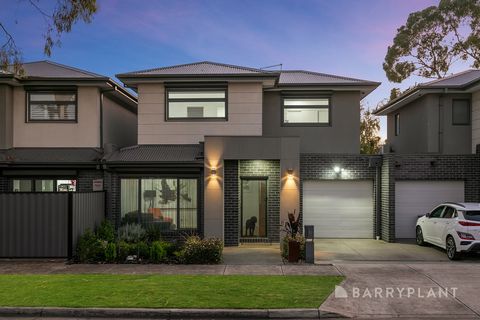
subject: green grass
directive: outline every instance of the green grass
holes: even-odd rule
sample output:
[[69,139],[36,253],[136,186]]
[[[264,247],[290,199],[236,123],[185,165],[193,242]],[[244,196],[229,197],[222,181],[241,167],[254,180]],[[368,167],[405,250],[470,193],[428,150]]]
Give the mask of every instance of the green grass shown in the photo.
[[183,308],[318,308],[333,290],[335,285],[341,282],[344,278],[337,276],[213,276],[175,275],[122,275],[74,274],[72,275],[0,275],[0,306],[47,307],[109,307]]

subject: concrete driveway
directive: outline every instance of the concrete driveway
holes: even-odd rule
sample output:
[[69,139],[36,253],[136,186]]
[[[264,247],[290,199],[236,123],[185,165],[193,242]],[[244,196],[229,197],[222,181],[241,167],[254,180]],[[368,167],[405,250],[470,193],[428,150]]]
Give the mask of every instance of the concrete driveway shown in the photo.
[[[449,261],[444,250],[433,246],[422,247],[415,244],[414,240],[404,240],[394,243],[388,243],[380,240],[366,239],[315,239],[315,255],[316,263],[351,261],[396,261],[405,262],[422,261],[426,262],[443,261]],[[473,254],[466,257],[461,261],[480,262],[480,254]]]
[[345,291],[339,289],[327,299],[320,309],[329,312],[335,312],[349,317],[370,318],[410,317],[415,319],[429,317],[437,318],[462,319],[480,318],[480,300],[478,296],[478,286],[480,282],[480,264],[476,263],[439,262],[435,263],[391,264],[362,264],[352,263],[335,265],[340,272],[347,277],[341,286]]

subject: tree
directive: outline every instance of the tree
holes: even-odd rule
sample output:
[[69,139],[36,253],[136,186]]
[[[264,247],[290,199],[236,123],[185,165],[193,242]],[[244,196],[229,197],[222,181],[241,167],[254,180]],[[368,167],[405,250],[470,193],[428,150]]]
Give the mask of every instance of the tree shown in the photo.
[[378,154],[380,150],[380,143],[381,139],[378,134],[380,127],[380,122],[378,118],[373,115],[371,111],[362,106],[360,109],[361,113],[360,134],[360,152],[363,154]]
[[411,13],[408,18],[406,24],[398,29],[392,45],[388,47],[383,67],[388,79],[393,82],[401,82],[412,75],[416,75],[427,78],[442,78],[447,74],[452,64],[459,60],[470,61],[473,67],[480,68],[480,0],[441,0],[438,6],[432,6],[420,11]]
[[[63,33],[67,33],[71,31],[74,24],[81,20],[86,23],[90,23],[94,14],[96,13],[98,8],[95,0],[57,0],[57,3],[52,12],[46,12],[40,5],[40,0],[28,0],[27,3],[34,7],[39,14],[43,17],[46,29],[44,36],[45,40],[43,52],[46,56],[50,56],[52,52],[52,48],[61,44],[60,38]],[[17,45],[14,38],[4,25],[0,20],[0,30],[4,35],[5,41],[0,48],[0,70],[7,70],[12,71],[11,67],[15,73],[22,74],[22,54],[21,50]]]

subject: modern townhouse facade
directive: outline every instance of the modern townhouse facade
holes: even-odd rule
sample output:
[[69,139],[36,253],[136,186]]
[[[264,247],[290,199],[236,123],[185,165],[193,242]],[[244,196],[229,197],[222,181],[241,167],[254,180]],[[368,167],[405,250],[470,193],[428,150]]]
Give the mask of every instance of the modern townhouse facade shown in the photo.
[[390,234],[394,234],[396,238],[412,238],[416,235],[413,227],[418,216],[427,212],[439,203],[444,201],[473,202],[480,202],[480,160],[478,147],[480,140],[480,70],[467,70],[442,79],[429,82],[414,87],[375,111],[376,115],[387,117],[388,137],[384,152],[384,182],[385,206],[382,210],[383,215],[387,217],[391,224]]

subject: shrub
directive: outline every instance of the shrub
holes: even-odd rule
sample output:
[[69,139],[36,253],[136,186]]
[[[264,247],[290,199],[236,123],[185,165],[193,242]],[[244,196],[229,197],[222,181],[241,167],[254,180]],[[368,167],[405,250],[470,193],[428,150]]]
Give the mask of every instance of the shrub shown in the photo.
[[167,243],[159,241],[155,241],[151,243],[150,250],[150,261],[154,263],[160,263],[166,260],[167,254]]
[[105,255],[105,261],[111,263],[116,262],[117,252],[116,244],[112,242],[108,242],[105,248],[104,257]]
[[220,239],[211,238],[207,239],[202,239],[197,236],[191,236],[187,238],[183,248],[178,254],[180,262],[188,264],[217,264],[222,261],[223,243]]
[[118,233],[118,240],[120,241],[124,241],[130,243],[136,243],[144,239],[145,235],[145,229],[139,224],[126,224],[119,228]]
[[99,239],[109,242],[115,242],[115,232],[114,228],[112,224],[106,220],[104,220],[98,228],[97,227],[96,233]]
[[137,253],[137,249],[135,244],[133,244],[123,241],[119,241],[117,244],[117,260],[122,263],[126,261],[127,257],[130,255],[136,255]]
[[136,250],[134,251],[137,251],[133,254],[136,254],[139,259],[148,259],[148,258],[150,254],[150,249],[149,245],[145,242],[144,241],[140,241],[134,245]]
[[99,239],[94,233],[89,230],[85,230],[87,231],[79,238],[77,245],[76,252],[76,260],[82,263],[93,263],[97,262],[104,261],[104,257],[106,243]]
[[155,241],[160,241],[161,239],[161,232],[160,228],[154,225],[149,225],[146,229],[145,238],[148,242],[152,243]]

